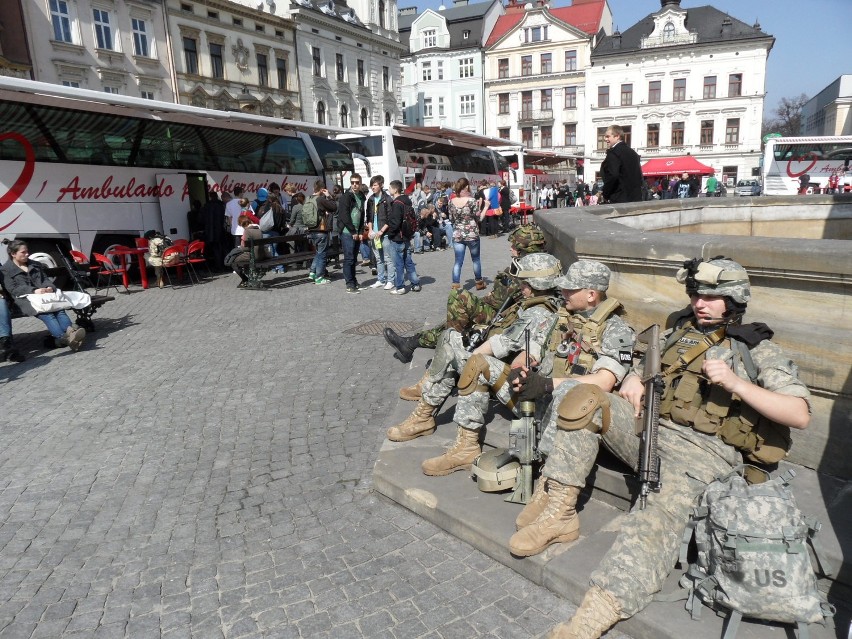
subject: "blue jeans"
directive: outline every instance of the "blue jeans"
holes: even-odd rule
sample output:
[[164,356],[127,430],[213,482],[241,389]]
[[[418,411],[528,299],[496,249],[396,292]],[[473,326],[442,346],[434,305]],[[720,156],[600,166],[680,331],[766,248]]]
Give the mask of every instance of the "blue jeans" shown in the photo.
[[414,251],[420,253],[423,249],[423,244],[424,238],[421,234],[420,231],[416,231],[414,235],[413,240]]
[[457,284],[460,283],[461,272],[465,257],[466,249],[469,249],[473,263],[474,275],[476,280],[481,280],[480,238],[470,241],[455,242],[454,246],[455,260],[452,273],[452,281]]
[[371,256],[371,250],[369,242],[365,241],[361,241],[359,244],[359,249],[362,260],[367,261],[365,260],[370,260]]
[[347,287],[353,287],[357,286],[357,282],[355,272],[355,261],[359,250],[360,240],[354,239],[352,235],[346,232],[344,232],[339,235],[343,254],[343,274]]
[[51,335],[55,338],[60,338],[65,335],[66,331],[72,324],[71,320],[67,315],[63,309],[52,313],[43,313],[36,315],[46,326]]
[[326,265],[326,259],[329,240],[328,233],[314,232],[309,232],[308,237],[316,250],[316,254],[312,262],[310,271],[318,277],[324,276]]
[[392,254],[388,246],[390,240],[385,237],[382,241],[382,249],[376,248],[373,240],[371,242],[376,261],[377,273],[378,281],[385,283],[395,281],[396,270]]
[[453,225],[447,220],[442,221],[442,226],[447,242],[447,248],[454,248],[453,237]]
[[415,269],[415,265],[411,256],[411,241],[406,241],[400,242],[388,241],[389,246],[387,251],[392,254],[395,268],[395,280],[394,282],[396,289],[403,289],[406,276],[413,286],[420,286],[420,281]]
[[8,337],[12,336],[11,317],[7,301],[0,296],[0,338]]

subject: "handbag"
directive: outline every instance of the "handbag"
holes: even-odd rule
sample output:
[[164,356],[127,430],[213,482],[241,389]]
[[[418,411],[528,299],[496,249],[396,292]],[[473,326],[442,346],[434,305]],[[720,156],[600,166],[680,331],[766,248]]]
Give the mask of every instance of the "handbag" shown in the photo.
[[275,224],[274,213],[273,207],[269,207],[267,211],[261,218],[259,224],[260,230],[263,232],[267,232],[274,228]]
[[67,292],[57,289],[50,293],[32,294],[24,295],[36,313],[49,313],[69,309],[82,309],[88,307],[91,303],[91,298],[89,294],[73,291]]

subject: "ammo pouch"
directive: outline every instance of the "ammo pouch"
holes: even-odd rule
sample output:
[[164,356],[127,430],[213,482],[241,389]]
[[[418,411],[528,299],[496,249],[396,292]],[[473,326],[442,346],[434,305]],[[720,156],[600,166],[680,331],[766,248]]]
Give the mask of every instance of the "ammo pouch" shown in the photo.
[[790,428],[769,420],[760,415],[757,411],[745,403],[737,402],[739,409],[739,414],[725,419],[722,427],[718,433],[719,438],[726,443],[733,446],[742,452],[746,460],[768,464],[774,464],[785,458],[792,445],[792,440],[790,434]]

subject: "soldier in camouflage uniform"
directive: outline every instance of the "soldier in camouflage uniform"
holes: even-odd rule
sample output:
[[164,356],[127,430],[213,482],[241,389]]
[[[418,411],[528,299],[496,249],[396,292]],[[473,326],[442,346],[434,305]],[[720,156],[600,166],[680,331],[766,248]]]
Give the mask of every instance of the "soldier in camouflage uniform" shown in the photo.
[[[463,334],[476,324],[484,325],[489,323],[507,299],[518,292],[518,284],[509,274],[509,269],[503,269],[494,279],[493,290],[482,299],[463,289],[452,289],[447,302],[447,319],[445,323],[410,337],[402,337],[390,328],[384,330],[385,339],[396,351],[393,356],[404,363],[410,362],[414,351],[417,347],[432,349],[436,348],[445,329],[452,328]],[[546,243],[544,235],[540,229],[533,225],[521,226],[509,235],[510,249],[513,260],[530,254],[544,252]],[[416,397],[402,397],[416,401]]]
[[545,304],[548,300],[547,295],[554,279],[561,271],[561,266],[557,258],[544,253],[525,256],[513,264],[511,278],[520,280],[518,285],[521,299],[503,312],[503,321],[496,322],[489,335],[489,340],[481,344],[472,352],[466,350],[461,332],[451,327],[443,331],[434,357],[423,379],[419,383],[422,387],[422,393],[417,398],[418,403],[411,415],[401,423],[388,429],[387,435],[390,440],[400,442],[431,434],[436,430],[434,415],[454,389],[459,376],[472,354],[491,354],[493,350],[489,342],[505,329],[507,333],[517,326],[522,327],[528,325],[521,317],[530,317],[536,307]]
[[[540,253],[526,256],[517,262],[516,276],[522,280],[522,292],[526,298],[515,322],[503,333],[489,337],[466,362],[458,380],[459,396],[453,420],[458,425],[456,442],[443,455],[423,461],[422,466],[423,473],[432,476],[439,476],[470,468],[472,462],[480,453],[479,432],[484,423],[489,401],[489,394],[493,393],[500,401],[514,410],[515,403],[509,379],[510,365],[500,361],[515,355],[514,365],[525,360],[526,334],[529,330],[529,354],[547,373],[552,369],[553,357],[546,347],[555,331],[558,318],[558,303],[554,294],[554,283],[561,272],[561,265],[557,259],[547,254]],[[424,389],[424,396],[430,391]]]
[[[662,372],[665,383],[660,411],[658,449],[661,459],[661,491],[649,493],[646,509],[634,509],[626,516],[615,543],[591,576],[591,586],[572,620],[553,629],[551,639],[596,639],[619,620],[628,618],[643,609],[660,589],[674,564],[683,531],[698,497],[715,477],[728,472],[743,460],[773,463],[783,457],[789,447],[789,428],[805,429],[810,421],[809,391],[797,377],[797,368],[770,340],[772,333],[764,324],[741,324],[751,292],[745,268],[730,259],[714,258],[708,261],[690,260],[677,274],[690,296],[690,310],[661,339]],[[600,441],[625,462],[636,468],[639,440],[635,435],[634,420],[640,413],[644,392],[641,362],[625,379],[618,395],[589,393],[587,384],[574,387],[565,397],[576,395],[590,410],[556,416],[558,431],[545,470],[548,479],[576,494],[582,488],[594,462]]]
[[[617,313],[623,309],[619,301],[606,295],[611,273],[603,263],[589,260],[580,260],[572,264],[565,276],[555,282],[561,289],[569,327],[557,346],[553,376],[549,379],[540,373],[530,373],[523,367],[514,371],[511,380],[521,400],[538,399],[552,394],[553,398],[542,422],[544,430],[537,449],[544,457],[550,454],[557,429],[557,417],[574,409],[566,395],[577,385],[593,385],[603,392],[611,392],[629,373],[636,334]],[[537,554],[553,543],[572,541],[579,537],[579,526],[574,513],[575,499],[558,482],[549,481],[547,472],[543,472],[528,503],[516,519],[517,533],[509,542],[510,551],[519,557]],[[549,461],[545,469],[553,465]]]

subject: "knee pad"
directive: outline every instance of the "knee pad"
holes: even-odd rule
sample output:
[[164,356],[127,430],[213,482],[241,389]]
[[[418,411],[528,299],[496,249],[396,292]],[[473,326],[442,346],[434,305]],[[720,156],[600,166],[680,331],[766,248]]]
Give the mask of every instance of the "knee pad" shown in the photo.
[[[609,428],[611,415],[609,396],[597,386],[593,384],[580,383],[570,390],[562,399],[557,409],[557,416],[556,423],[558,428],[568,431],[586,429],[594,433],[605,434]],[[600,429],[592,422],[598,408],[602,408],[602,423]]]
[[488,386],[479,383],[480,374],[488,380],[490,372],[490,368],[487,360],[484,355],[478,353],[472,355],[468,360],[460,376],[458,384],[459,392],[459,396],[465,396],[477,391],[488,392]]

